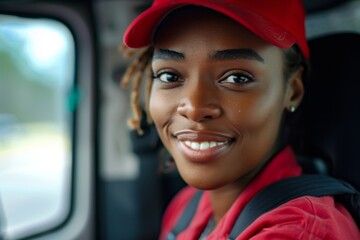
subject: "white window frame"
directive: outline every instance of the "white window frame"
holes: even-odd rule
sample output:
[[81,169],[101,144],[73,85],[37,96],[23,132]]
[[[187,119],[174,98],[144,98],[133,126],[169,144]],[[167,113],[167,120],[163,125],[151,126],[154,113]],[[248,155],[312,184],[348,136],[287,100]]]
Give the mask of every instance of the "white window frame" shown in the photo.
[[81,92],[81,98],[78,105],[76,115],[74,132],[72,134],[76,137],[72,140],[74,145],[72,161],[72,174],[70,215],[61,225],[42,233],[27,237],[26,239],[48,240],[49,239],[63,239],[90,240],[95,239],[94,220],[95,193],[94,188],[95,184],[94,151],[94,81],[95,74],[94,69],[94,42],[92,31],[87,22],[75,9],[69,6],[52,3],[36,2],[29,3],[22,1],[6,1],[0,3],[0,14],[15,15],[27,17],[42,17],[51,18],[60,21],[70,28],[75,40],[75,69],[76,83]]

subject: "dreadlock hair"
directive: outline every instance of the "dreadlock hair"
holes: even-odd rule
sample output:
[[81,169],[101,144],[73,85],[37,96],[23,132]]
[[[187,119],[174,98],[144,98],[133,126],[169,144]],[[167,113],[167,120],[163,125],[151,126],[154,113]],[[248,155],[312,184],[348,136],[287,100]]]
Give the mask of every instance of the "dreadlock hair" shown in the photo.
[[152,84],[152,80],[151,61],[153,53],[153,48],[149,47],[140,49],[131,49],[124,45],[119,46],[119,50],[125,58],[133,58],[124,75],[121,81],[121,87],[128,88],[131,82],[131,96],[130,103],[132,110],[133,114],[132,118],[128,120],[128,124],[131,128],[136,130],[139,135],[143,134],[143,131],[141,127],[142,111],[140,100],[140,94],[141,86],[144,79],[146,82],[145,96],[146,104],[145,108],[148,124],[153,123],[149,113],[149,101],[151,88]]

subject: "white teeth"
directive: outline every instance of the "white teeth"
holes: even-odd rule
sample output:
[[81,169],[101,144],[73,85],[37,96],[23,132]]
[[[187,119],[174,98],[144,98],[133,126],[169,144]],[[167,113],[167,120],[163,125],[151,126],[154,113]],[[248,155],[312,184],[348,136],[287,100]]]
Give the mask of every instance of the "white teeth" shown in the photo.
[[213,142],[215,141],[209,142],[198,142],[186,141],[183,143],[189,147],[194,150],[205,150],[219,146],[226,144],[226,142]]
[[204,150],[209,149],[210,145],[210,143],[208,142],[202,142],[200,145],[200,150]]
[[197,142],[191,142],[191,146],[190,147],[195,150],[199,150],[200,146],[201,145]]

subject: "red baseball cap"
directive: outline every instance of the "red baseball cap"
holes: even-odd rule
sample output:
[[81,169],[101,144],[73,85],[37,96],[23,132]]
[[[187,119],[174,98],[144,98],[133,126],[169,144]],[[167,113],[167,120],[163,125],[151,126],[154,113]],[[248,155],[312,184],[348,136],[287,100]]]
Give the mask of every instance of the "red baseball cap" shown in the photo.
[[305,11],[301,0],[154,0],[152,6],[137,17],[126,30],[123,40],[126,45],[131,48],[139,48],[147,46],[151,44],[154,32],[159,24],[168,13],[182,6],[193,5],[201,6],[212,9],[233,19],[263,39],[276,46],[282,48],[289,48],[297,43],[305,58],[308,59],[310,54],[306,38],[305,27]]

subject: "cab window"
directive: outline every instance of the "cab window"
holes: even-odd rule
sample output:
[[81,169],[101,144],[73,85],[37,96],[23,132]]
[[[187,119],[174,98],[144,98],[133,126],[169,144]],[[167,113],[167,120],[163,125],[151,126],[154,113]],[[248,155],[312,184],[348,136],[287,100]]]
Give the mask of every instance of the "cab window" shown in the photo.
[[55,20],[43,18],[18,17],[9,15],[0,15],[0,228],[5,239],[16,239],[28,236],[54,228],[65,220],[69,213],[71,199],[72,143],[72,124],[73,106],[77,96],[71,93],[74,83],[74,42],[72,34],[64,24]]

